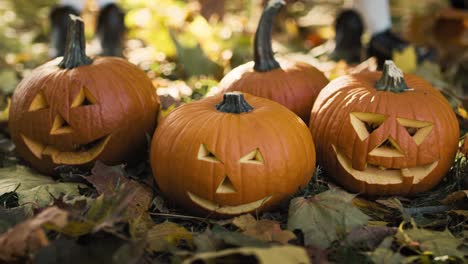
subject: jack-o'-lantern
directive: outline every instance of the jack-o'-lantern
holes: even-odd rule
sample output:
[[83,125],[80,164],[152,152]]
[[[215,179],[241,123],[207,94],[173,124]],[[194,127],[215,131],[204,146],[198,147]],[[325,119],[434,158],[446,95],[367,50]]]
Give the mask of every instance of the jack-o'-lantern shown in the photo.
[[97,57],[92,60],[85,53],[84,30],[83,22],[77,17],[70,18],[65,55],[40,66],[21,81],[14,93],[10,111],[9,128],[18,153],[35,168],[44,173],[54,173],[54,168],[60,165],[77,165],[88,166],[98,159],[110,165],[129,161],[143,151],[147,143],[146,134],[152,134],[156,125],[156,118],[159,107],[158,99],[153,85],[144,72],[122,58],[112,57]]
[[331,177],[351,191],[372,195],[408,195],[428,190],[437,184],[445,175],[453,162],[457,149],[459,137],[459,128],[456,116],[445,98],[426,81],[416,76],[402,73],[392,61],[386,61],[383,72],[369,72],[340,77],[331,82],[319,95],[313,107],[309,126],[317,146],[317,155],[319,162]]
[[273,100],[285,106],[302,118],[304,122],[308,123],[311,110],[316,97],[322,88],[329,82],[323,73],[314,67],[304,62],[296,62],[284,59],[276,60],[273,53],[271,39],[273,20],[276,15],[285,4],[284,0],[270,0],[265,8],[261,18],[255,35],[254,46],[254,61],[248,62],[235,68],[224,77],[220,82],[218,86],[220,93],[235,91],[240,91],[248,93]]
[[151,150],[151,163],[155,179],[162,192],[170,199],[189,211],[203,215],[230,216],[265,210],[289,198],[301,187],[305,186],[313,175],[315,160],[315,149],[309,130],[302,120],[289,110],[277,103],[266,99],[236,92],[221,95],[211,97],[181,106],[172,112],[157,129],[153,138]]

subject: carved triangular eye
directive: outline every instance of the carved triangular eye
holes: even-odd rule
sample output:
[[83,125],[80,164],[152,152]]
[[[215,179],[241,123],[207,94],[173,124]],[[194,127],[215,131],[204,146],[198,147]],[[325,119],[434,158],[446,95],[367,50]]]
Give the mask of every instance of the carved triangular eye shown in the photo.
[[425,121],[414,120],[402,118],[397,118],[397,121],[405,128],[408,133],[413,139],[417,145],[420,145],[424,140],[430,133],[432,131],[433,125],[432,123]]
[[396,142],[393,138],[389,137],[377,147],[370,152],[369,154],[373,156],[382,157],[404,157],[404,153],[401,148]]
[[69,124],[62,116],[58,114],[55,118],[50,133],[52,135],[62,134],[69,133],[73,132],[73,129]]
[[386,116],[381,114],[370,113],[360,112],[352,112],[350,115],[351,124],[362,141],[364,140],[374,131],[386,120]]
[[264,159],[259,149],[258,148],[256,149],[244,156],[240,159],[240,163],[244,163],[259,164],[264,164]]
[[230,177],[225,176],[223,180],[218,187],[216,191],[216,193],[233,193],[237,192],[237,191],[229,178]]
[[33,100],[28,110],[29,111],[35,111],[41,109],[48,108],[49,106],[49,105],[45,96],[42,91],[40,91]]
[[216,163],[220,163],[221,161],[207,148],[205,144],[201,144],[198,153],[198,159]]
[[75,97],[72,102],[71,105],[72,109],[74,107],[90,105],[98,103],[97,102],[96,98],[92,95],[86,87],[82,87],[79,92]]

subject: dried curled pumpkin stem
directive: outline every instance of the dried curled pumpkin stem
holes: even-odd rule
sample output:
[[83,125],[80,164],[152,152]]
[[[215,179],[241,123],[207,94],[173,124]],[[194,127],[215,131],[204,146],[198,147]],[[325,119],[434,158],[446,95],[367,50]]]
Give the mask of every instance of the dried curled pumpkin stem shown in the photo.
[[224,94],[222,102],[216,105],[216,109],[221,112],[228,113],[233,113],[237,114],[249,112],[253,110],[252,106],[248,104],[244,97],[244,95],[240,92],[229,92]]
[[285,4],[284,0],[270,0],[266,6],[261,16],[255,36],[254,43],[254,70],[258,72],[264,72],[269,71],[280,68],[279,63],[275,60],[272,48],[271,37],[272,39],[272,27],[274,18],[279,11]]
[[377,82],[375,86],[377,90],[388,91],[392,92],[397,93],[408,91],[412,91],[414,89],[409,88],[405,82],[403,72],[397,67],[393,61],[387,60],[384,64],[383,71],[381,79]]
[[84,65],[88,65],[92,63],[92,59],[87,56],[85,52],[85,43],[84,24],[81,18],[77,16],[71,14],[69,17],[67,37],[63,59],[58,66],[63,69],[72,69]]

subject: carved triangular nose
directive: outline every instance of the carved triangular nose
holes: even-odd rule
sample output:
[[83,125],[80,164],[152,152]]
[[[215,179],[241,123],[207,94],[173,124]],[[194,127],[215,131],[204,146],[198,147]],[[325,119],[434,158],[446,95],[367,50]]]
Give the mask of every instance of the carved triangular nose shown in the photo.
[[54,119],[52,127],[50,133],[52,135],[62,134],[71,133],[73,132],[73,129],[67,121],[59,114],[57,114]]
[[384,141],[377,147],[370,152],[369,155],[383,157],[401,157],[405,156],[404,153],[401,148],[393,138],[389,137]]
[[233,193],[237,192],[237,191],[231,181],[228,176],[225,176],[224,178],[218,187],[216,191],[216,193]]

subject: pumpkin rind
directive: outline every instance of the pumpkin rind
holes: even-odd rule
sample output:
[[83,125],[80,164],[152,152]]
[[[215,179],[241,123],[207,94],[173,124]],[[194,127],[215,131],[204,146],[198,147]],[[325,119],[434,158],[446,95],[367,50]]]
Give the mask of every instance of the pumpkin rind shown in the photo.
[[[431,189],[445,176],[452,164],[457,150],[459,135],[459,127],[454,112],[444,97],[428,83],[415,75],[404,74],[404,81],[411,90],[397,93],[389,91],[379,91],[374,87],[381,77],[381,72],[366,72],[337,78],[324,88],[318,97],[313,107],[309,126],[317,146],[318,163],[323,166],[327,173],[346,188],[351,191],[372,195],[409,195]],[[372,119],[377,120],[370,132],[358,130],[361,120]]]
[[146,134],[154,131],[156,124],[156,118],[159,107],[159,102],[153,86],[146,74],[137,67],[121,58],[113,57],[95,57],[91,64],[80,64],[64,70],[59,65],[63,58],[57,58],[37,68],[19,83],[12,98],[9,123],[12,139],[16,146],[17,152],[36,169],[44,173],[54,173],[54,168],[60,165],[73,165],[88,166],[98,159],[110,165],[129,162],[139,156],[146,144]]
[[[239,114],[221,112],[214,107],[222,101],[222,95],[208,98],[181,106],[172,112],[157,129],[152,141],[151,154],[151,163],[155,179],[162,192],[170,199],[189,211],[202,215],[213,215],[224,216],[266,210],[289,198],[301,187],[305,186],[313,174],[315,162],[314,144],[306,125],[293,113],[281,105],[266,99],[244,94],[246,100],[253,110]],[[190,198],[195,195],[200,200],[204,200],[220,206],[220,210],[209,210]],[[228,212],[225,207],[238,208],[246,205],[248,209]]]
[[271,30],[274,16],[285,3],[281,0],[270,0],[265,9],[260,20],[255,37],[254,50],[254,61],[241,65],[235,68],[224,77],[219,84],[218,87],[220,93],[235,91],[240,91],[248,93],[273,100],[285,106],[302,118],[304,122],[308,123],[311,109],[316,98],[321,89],[329,82],[323,73],[314,67],[304,62],[294,62],[286,60],[276,60],[272,51],[271,42]]

